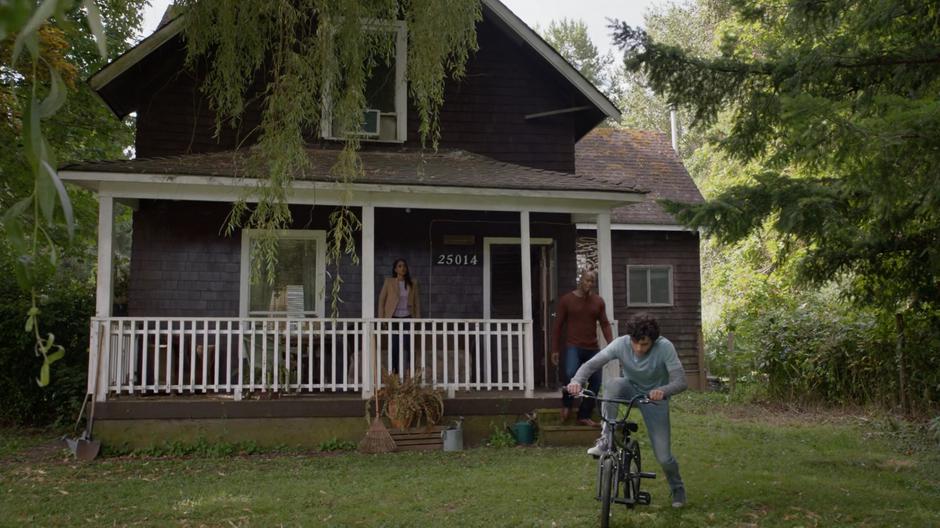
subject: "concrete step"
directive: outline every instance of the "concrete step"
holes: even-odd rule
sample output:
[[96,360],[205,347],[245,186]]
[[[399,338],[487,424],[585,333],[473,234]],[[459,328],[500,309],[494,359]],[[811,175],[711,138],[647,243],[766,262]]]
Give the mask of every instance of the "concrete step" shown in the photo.
[[552,408],[542,408],[537,410],[539,433],[538,444],[542,446],[582,446],[586,448],[592,446],[600,433],[600,428],[576,425],[576,409],[571,412],[567,421],[562,422],[560,406]]
[[555,425],[562,425],[561,414],[561,408],[542,408],[537,410],[538,423],[540,426]]
[[[577,409],[572,409],[567,420],[562,422],[561,417],[561,408],[541,408],[536,411],[539,425],[575,425],[577,418]],[[600,417],[596,409],[591,417],[597,422],[600,422]]]
[[598,428],[576,425],[540,425],[539,430],[539,445],[548,447],[551,446],[584,446],[585,449],[593,445],[600,433],[600,429]]

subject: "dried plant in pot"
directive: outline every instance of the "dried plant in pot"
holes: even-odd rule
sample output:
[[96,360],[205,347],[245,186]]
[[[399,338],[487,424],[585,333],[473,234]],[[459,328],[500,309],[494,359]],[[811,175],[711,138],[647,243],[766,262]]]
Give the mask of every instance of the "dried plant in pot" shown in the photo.
[[396,374],[384,373],[382,377],[382,386],[376,393],[382,414],[388,417],[393,427],[401,429],[424,426],[430,426],[439,423],[443,416],[443,392],[423,382],[423,372],[417,370],[413,376],[400,379]]

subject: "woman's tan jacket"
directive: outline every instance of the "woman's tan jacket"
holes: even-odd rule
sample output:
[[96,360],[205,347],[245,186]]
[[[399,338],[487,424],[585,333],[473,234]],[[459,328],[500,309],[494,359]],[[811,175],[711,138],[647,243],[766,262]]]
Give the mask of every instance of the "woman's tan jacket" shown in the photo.
[[[386,277],[378,301],[378,318],[392,318],[399,301],[399,290],[396,277]],[[421,318],[420,295],[420,289],[417,280],[412,279],[412,285],[408,290],[408,308],[412,318]]]

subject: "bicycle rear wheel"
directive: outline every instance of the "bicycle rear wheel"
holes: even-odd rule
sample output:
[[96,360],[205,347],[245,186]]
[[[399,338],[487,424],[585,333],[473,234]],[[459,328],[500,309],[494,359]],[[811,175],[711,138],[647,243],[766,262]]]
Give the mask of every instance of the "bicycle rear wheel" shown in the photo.
[[600,469],[600,495],[599,499],[601,502],[601,528],[608,528],[610,520],[610,514],[615,486],[616,470],[614,459],[612,456],[606,456],[602,458]]

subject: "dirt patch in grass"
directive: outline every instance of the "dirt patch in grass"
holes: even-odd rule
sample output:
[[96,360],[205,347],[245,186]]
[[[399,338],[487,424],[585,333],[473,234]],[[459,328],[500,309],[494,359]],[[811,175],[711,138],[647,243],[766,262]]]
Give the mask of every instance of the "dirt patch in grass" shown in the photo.
[[63,464],[69,462],[68,453],[62,440],[45,438],[41,440],[32,438],[28,442],[7,451],[0,457],[0,468],[7,468],[24,465],[42,464]]
[[879,466],[884,469],[895,471],[899,471],[910,468],[914,467],[917,463],[911,459],[900,459],[892,458],[883,461]]

